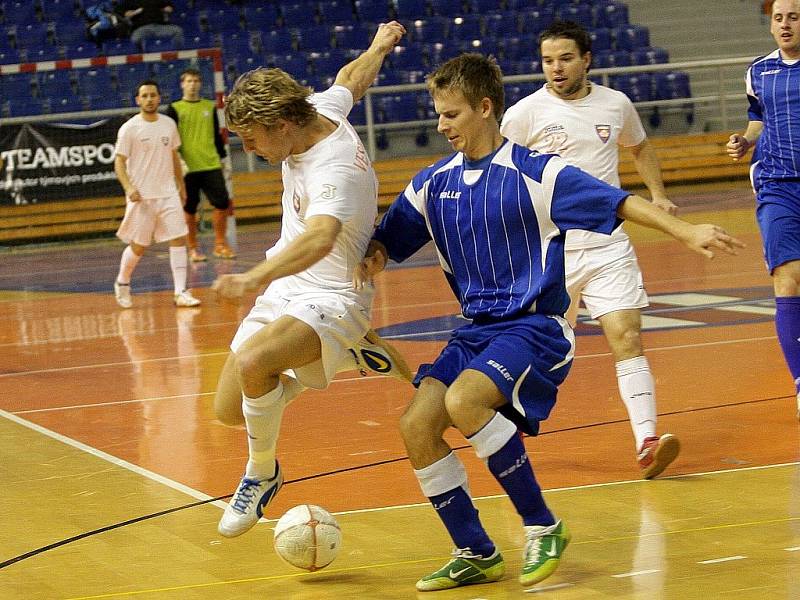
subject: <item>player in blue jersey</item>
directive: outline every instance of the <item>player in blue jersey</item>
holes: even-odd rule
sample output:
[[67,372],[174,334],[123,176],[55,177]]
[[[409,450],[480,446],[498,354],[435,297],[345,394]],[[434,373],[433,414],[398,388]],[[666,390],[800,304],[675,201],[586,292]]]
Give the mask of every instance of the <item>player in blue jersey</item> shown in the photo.
[[439,117],[438,128],[456,152],[418,173],[384,216],[370,243],[366,257],[354,274],[356,286],[364,285],[391,260],[402,261],[433,239],[443,271],[470,323],[456,330],[435,363],[420,366],[414,382],[418,388],[400,422],[402,437],[423,493],[428,497],[455,543],[454,557],[444,567],[416,582],[420,592],[498,580],[505,573],[503,558],[483,528],[468,492],[466,469],[442,437],[452,425],[464,435],[509,496],[524,523],[526,539],[520,583],[529,587],[553,573],[571,536],[565,524],[548,510],[517,430],[535,435],[555,404],[557,388],[567,374],[574,351],[574,335],[564,315],[569,303],[564,276],[564,234],[572,228],[610,233],[624,218],[667,232],[702,254],[712,257],[711,246],[733,253],[742,244],[715,225],[692,225],[666,213],[646,201],[596,179],[552,154],[541,154],[503,139],[498,124],[504,108],[502,73],[493,60],[470,53],[448,61],[427,77],[427,84]]
[[756,146],[751,167],[751,180],[756,196],[756,214],[762,237],[765,260],[773,279],[776,307],[775,323],[778,339],[795,384],[797,399],[797,415],[800,419],[800,0],[776,0],[772,7],[770,30],[778,46],[777,50],[754,61],[746,71],[746,86],[749,103],[747,127],[745,133],[732,135],[727,145],[727,153],[736,160],[743,158],[751,147]]

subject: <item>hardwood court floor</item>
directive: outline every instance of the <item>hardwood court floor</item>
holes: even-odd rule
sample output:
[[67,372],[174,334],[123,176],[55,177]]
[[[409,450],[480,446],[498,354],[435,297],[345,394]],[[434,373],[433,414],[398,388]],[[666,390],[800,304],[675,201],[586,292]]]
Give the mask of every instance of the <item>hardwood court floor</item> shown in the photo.
[[[389,379],[343,372],[326,392],[305,392],[286,412],[278,450],[288,482],[267,512],[273,518],[297,503],[312,502],[337,512],[344,532],[343,554],[328,569],[308,576],[283,564],[273,555],[269,522],[234,540],[223,539],[215,531],[222,503],[212,499],[232,493],[246,457],[245,432],[214,421],[212,395],[231,337],[252,299],[239,306],[217,303],[206,286],[220,271],[245,269],[256,262],[276,235],[273,227],[244,231],[238,261],[193,266],[192,279],[203,307],[176,311],[170,302],[168,265],[163,248],[145,257],[133,279],[135,308],[121,312],[109,292],[122,246],[112,243],[59,245],[0,254],[0,472],[1,479],[0,598],[416,598],[414,579],[446,561],[449,542],[414,480],[397,431],[397,421],[412,393],[411,387]],[[612,359],[595,323],[581,322],[574,367],[539,438],[525,440],[533,466],[555,512],[570,525],[574,538],[557,573],[533,591],[547,598],[800,598],[800,443],[792,383],[775,339],[771,285],[763,267],[748,190],[731,188],[674,191],[689,220],[717,222],[749,243],[740,256],[705,260],[662,236],[630,226],[653,306],[645,313],[645,346],[658,386],[659,429],[680,436],[684,451],[661,480],[640,482],[626,413],[617,395]],[[457,306],[429,252],[408,267],[390,270],[379,278],[373,324],[405,354],[413,367],[436,356],[457,319]],[[465,463],[484,523],[506,556],[508,575],[496,584],[421,596],[448,599],[526,597],[516,580],[522,541],[518,520],[496,483],[458,434],[447,435]]]

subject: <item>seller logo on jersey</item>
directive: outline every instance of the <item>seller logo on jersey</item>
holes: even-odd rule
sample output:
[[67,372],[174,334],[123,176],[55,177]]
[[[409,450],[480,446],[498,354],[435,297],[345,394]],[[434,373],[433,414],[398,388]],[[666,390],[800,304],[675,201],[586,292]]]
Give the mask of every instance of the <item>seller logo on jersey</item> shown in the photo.
[[610,125],[595,125],[596,132],[601,141],[605,144],[610,139],[611,129]]

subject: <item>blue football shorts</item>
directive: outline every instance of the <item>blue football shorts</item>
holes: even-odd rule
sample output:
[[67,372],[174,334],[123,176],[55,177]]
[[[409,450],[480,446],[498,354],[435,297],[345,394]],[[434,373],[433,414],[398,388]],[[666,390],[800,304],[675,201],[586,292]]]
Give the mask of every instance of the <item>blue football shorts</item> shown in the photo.
[[800,260],[800,181],[791,180],[777,181],[772,180],[764,183],[757,192],[757,198],[758,204],[756,214],[762,238],[765,260],[770,273],[777,267],[791,261]]
[[535,314],[526,314],[518,318],[488,323],[470,323],[455,330],[446,347],[432,364],[421,364],[414,380],[415,387],[426,377],[433,377],[449,387],[466,368],[480,371],[490,378],[509,402],[497,410],[516,424],[520,430],[531,435],[537,435],[539,428],[539,422],[547,418],[555,403],[558,388],[568,373],[574,353],[574,333],[564,318]]

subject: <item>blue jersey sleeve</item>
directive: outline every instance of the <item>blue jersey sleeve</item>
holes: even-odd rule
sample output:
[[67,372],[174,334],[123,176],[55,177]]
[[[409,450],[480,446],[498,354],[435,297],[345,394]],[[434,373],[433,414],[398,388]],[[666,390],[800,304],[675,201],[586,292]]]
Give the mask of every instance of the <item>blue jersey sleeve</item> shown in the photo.
[[406,197],[407,190],[398,196],[382,219],[373,235],[374,239],[382,243],[386,248],[391,259],[397,262],[402,262],[411,256],[431,240],[430,233],[425,218]]
[[565,165],[557,174],[553,191],[553,200],[551,208],[551,219],[562,231],[574,229],[578,229],[607,234],[611,234],[622,222],[617,213],[618,206],[630,193],[608,184],[573,166]]

